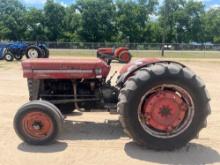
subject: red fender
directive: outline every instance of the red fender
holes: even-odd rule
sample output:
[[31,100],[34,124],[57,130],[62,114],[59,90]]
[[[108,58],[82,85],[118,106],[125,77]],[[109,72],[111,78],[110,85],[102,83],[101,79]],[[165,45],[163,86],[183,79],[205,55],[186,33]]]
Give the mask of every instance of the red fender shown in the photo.
[[118,87],[122,87],[123,85],[127,80],[130,76],[131,76],[137,71],[142,68],[147,66],[151,64],[157,63],[161,63],[168,62],[176,63],[183,66],[183,67],[187,67],[186,66],[180,63],[172,61],[161,61],[160,59],[154,58],[146,58],[138,60],[137,60],[133,62],[127,64],[122,67],[119,73],[120,73],[117,81],[116,84]]
[[120,47],[116,49],[114,53],[114,57],[119,58],[120,53],[123,51],[128,51],[129,49],[125,47]]
[[134,68],[138,68],[142,66],[146,66],[145,65],[157,62],[161,61],[160,60],[156,58],[142,58],[144,59],[140,59],[133,62],[131,62],[127,64],[122,67],[119,73],[120,73],[120,75],[125,73],[129,71],[133,68],[134,70]]

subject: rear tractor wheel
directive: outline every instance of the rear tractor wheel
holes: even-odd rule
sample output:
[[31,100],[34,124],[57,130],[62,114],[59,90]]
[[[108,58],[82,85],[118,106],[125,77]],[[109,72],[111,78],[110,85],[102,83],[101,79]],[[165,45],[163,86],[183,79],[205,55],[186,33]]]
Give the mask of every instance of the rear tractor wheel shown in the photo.
[[138,72],[127,81],[119,96],[118,110],[120,113],[120,120],[125,132],[139,144],[155,150],[173,150],[181,147],[197,136],[201,129],[206,126],[206,120],[207,116],[210,112],[209,100],[210,100],[203,83],[195,74],[185,67],[175,63],[165,63],[159,63],[153,64],[148,67],[140,69]]
[[120,63],[129,63],[130,62],[132,57],[130,53],[127,51],[123,51],[119,54],[118,58]]
[[30,59],[28,58],[32,59],[37,58],[42,58],[43,54],[43,52],[39,47],[35,46],[29,46],[26,51],[26,53],[25,53],[27,58]]

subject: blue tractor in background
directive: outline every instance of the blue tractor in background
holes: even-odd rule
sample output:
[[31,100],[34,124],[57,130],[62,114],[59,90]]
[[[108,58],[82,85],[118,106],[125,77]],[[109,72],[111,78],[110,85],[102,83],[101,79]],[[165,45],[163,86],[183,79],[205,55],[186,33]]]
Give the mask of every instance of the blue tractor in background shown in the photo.
[[14,59],[18,60],[18,61],[22,59],[25,54],[26,58],[48,58],[49,56],[49,51],[46,45],[47,44],[39,43],[41,42],[31,43],[18,42],[14,42],[12,43],[4,44],[0,44],[0,59],[4,59],[7,61],[13,61]]

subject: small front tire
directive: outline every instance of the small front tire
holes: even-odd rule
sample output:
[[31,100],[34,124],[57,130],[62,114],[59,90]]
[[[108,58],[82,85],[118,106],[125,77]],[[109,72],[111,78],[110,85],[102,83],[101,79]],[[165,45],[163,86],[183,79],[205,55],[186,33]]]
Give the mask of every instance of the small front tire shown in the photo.
[[8,52],[6,54],[5,52],[4,59],[8,62],[10,62],[14,60],[14,57],[12,53]]
[[14,128],[17,135],[25,142],[29,144],[36,145],[43,145],[51,143],[56,140],[57,137],[62,128],[63,123],[63,119],[61,115],[59,114],[59,110],[54,106],[49,104],[51,104],[51,103],[43,101],[33,101],[24,105],[19,109],[14,118]]

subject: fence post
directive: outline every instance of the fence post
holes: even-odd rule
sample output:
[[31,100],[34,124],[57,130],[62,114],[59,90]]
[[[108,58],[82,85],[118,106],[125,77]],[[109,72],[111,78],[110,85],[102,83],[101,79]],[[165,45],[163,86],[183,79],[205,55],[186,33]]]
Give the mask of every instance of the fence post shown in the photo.
[[163,41],[161,48],[161,52],[162,50],[161,55],[163,58],[164,56],[164,45],[165,45]]

